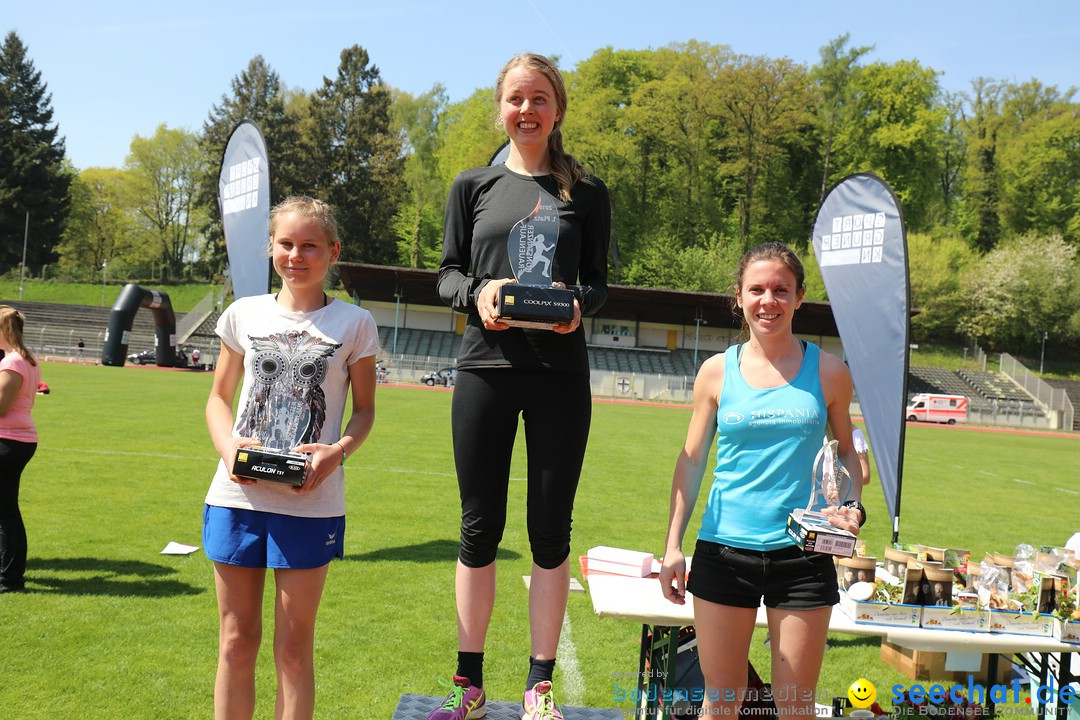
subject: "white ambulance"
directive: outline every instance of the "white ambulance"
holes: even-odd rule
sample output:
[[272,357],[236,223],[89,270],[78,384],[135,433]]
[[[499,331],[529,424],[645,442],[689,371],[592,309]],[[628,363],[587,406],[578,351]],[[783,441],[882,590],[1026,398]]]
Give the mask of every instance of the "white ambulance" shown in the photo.
[[968,421],[968,400],[967,396],[923,393],[913,397],[905,412],[907,420],[911,422],[917,421],[953,424]]

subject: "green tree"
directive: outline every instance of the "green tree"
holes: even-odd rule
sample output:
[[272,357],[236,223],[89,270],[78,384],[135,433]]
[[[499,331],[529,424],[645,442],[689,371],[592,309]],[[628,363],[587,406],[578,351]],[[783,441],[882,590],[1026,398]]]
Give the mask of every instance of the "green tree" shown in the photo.
[[632,285],[693,291],[732,293],[736,267],[743,251],[739,247],[715,234],[704,242],[684,247],[680,239],[660,236],[650,238],[645,241],[625,269],[625,281]]
[[943,108],[945,112],[945,124],[942,129],[940,155],[941,160],[939,182],[943,213],[940,219],[940,224],[951,225],[955,218],[956,205],[960,195],[962,176],[967,164],[968,143],[963,111],[964,101],[962,94],[949,93],[943,96]]
[[912,233],[907,236],[911,305],[920,312],[912,319],[912,339],[919,342],[939,341],[947,342],[959,340],[957,329],[960,318],[966,313],[968,305],[960,277],[977,262],[977,257],[966,241],[954,232]]
[[105,262],[114,270],[110,272],[115,276],[126,274],[120,268],[130,269],[151,263],[158,258],[154,247],[138,241],[138,227],[131,207],[129,171],[113,168],[88,168],[74,178],[70,188],[71,210],[61,243],[57,246],[60,270],[69,276],[81,279],[94,278]]
[[163,265],[163,277],[180,278],[186,262],[194,261],[204,249],[202,238],[198,231],[206,223],[204,211],[195,202],[200,179],[205,177],[205,157],[197,135],[161,124],[152,138],[134,137],[125,165],[131,181],[131,206],[138,226],[137,239],[154,248]]
[[508,139],[496,122],[497,116],[492,87],[476,89],[467,99],[448,104],[440,122],[441,144],[435,151],[438,173],[447,188],[458,173],[471,168],[486,165],[494,153]]
[[1029,234],[1004,241],[991,251],[964,276],[963,287],[966,305],[958,323],[958,329],[995,350],[1032,353],[1037,350],[1044,331],[1055,337],[1067,337],[1071,331],[1070,319],[1074,317],[1075,307],[1071,304],[1070,285],[1076,262],[1076,247],[1066,243],[1060,235],[1044,236]]
[[[761,57],[738,56],[723,68],[717,79],[718,116],[724,127],[719,172],[732,180],[737,190],[737,204],[739,237],[745,248],[764,240],[777,238],[788,241],[805,238],[816,193],[808,198],[790,191],[798,184],[795,157],[799,150],[811,146],[814,136],[813,95],[807,70],[786,58],[776,59]],[[780,192],[765,192],[770,185],[779,186]]]
[[1013,234],[1058,232],[1064,234],[1067,241],[1080,242],[1080,117],[1080,104],[1071,102],[1072,90],[1063,94],[1053,87],[1045,87],[1034,81],[1018,86],[1007,86],[1002,111],[1005,122],[1000,154],[1002,185],[1000,213],[1004,227]]
[[635,214],[635,237],[625,237],[624,246],[631,256],[642,239],[667,236],[685,247],[704,242],[722,223],[729,210],[722,205],[726,194],[718,192],[713,164],[717,152],[716,77],[730,57],[728,48],[693,42],[664,47],[652,56],[653,79],[639,85],[626,112],[627,129],[634,139],[636,197],[629,211]]
[[913,61],[900,61],[890,64],[879,62],[863,67],[853,81],[855,118],[838,132],[838,145],[843,148],[843,158],[837,151],[837,165],[841,175],[862,171],[871,171],[881,176],[893,187],[901,202],[907,224],[916,230],[925,228],[931,218],[934,204],[940,202],[939,185],[941,162],[940,153],[942,129],[945,121],[945,110],[939,101],[940,91],[936,72]]
[[198,203],[207,218],[206,225],[199,229],[208,241],[208,251],[221,266],[226,262],[224,239],[218,201],[220,164],[230,135],[242,120],[252,120],[258,125],[266,141],[271,177],[271,205],[292,194],[308,191],[313,183],[305,170],[311,166],[305,155],[307,151],[301,142],[300,119],[287,102],[287,96],[278,75],[261,55],[256,55],[242,72],[230,80],[231,94],[223,95],[220,102],[212,107],[203,126],[201,143],[205,157],[205,172],[200,181]]
[[437,153],[442,144],[440,122],[448,102],[444,87],[437,85],[428,92],[416,97],[404,91],[393,92],[392,116],[394,127],[402,139],[406,153],[404,163],[404,180],[408,190],[407,200],[403,201],[392,223],[398,239],[398,262],[409,267],[437,267],[441,256],[441,224],[448,188],[439,174]]
[[343,259],[366,262],[389,264],[397,258],[397,239],[392,222],[405,194],[401,138],[391,126],[391,94],[365,49],[355,45],[342,51],[338,70],[334,79],[324,77],[322,87],[315,92],[311,105],[314,127],[315,156],[318,160],[317,188],[320,195],[334,207],[343,240]]
[[0,268],[21,264],[27,213],[29,213],[30,235],[26,257],[29,266],[39,266],[55,260],[54,248],[60,239],[69,210],[68,190],[72,173],[65,165],[65,144],[53,119],[51,96],[17,34],[13,31],[7,34],[0,50]]
[[1001,125],[1000,98],[1001,89],[999,85],[985,78],[978,78],[972,82],[972,92],[968,100],[964,119],[968,161],[963,172],[963,184],[965,189],[958,214],[958,226],[965,237],[974,248],[986,252],[996,246],[1001,236],[1001,226],[999,218],[1000,180],[998,165],[998,133]]
[[656,157],[651,142],[638,131],[631,106],[642,85],[658,80],[660,68],[653,50],[615,50],[606,46],[565,74],[569,99],[564,128],[567,148],[607,185],[613,206],[611,259],[613,280],[622,281],[622,257],[624,253],[633,254],[637,238],[645,237],[653,226],[650,210],[652,174],[649,170]]
[[819,203],[823,202],[829,187],[841,178],[830,176],[833,147],[839,129],[853,121],[853,79],[860,69],[858,64],[863,55],[873,50],[873,46],[847,47],[850,35],[846,33],[819,49],[820,63],[811,69],[811,78],[818,88],[819,96],[817,107],[818,125],[823,147],[823,162]]

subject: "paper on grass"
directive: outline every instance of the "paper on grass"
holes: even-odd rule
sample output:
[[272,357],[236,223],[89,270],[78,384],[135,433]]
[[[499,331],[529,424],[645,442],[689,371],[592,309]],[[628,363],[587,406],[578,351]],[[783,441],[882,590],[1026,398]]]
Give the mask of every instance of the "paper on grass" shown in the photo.
[[[569,592],[584,592],[584,588],[576,578],[571,577],[569,583]],[[531,575],[523,575],[522,578],[526,588],[529,589],[531,586]]]
[[185,555],[190,554],[198,550],[198,546],[192,546],[171,541],[170,541],[162,551],[160,554],[171,555]]

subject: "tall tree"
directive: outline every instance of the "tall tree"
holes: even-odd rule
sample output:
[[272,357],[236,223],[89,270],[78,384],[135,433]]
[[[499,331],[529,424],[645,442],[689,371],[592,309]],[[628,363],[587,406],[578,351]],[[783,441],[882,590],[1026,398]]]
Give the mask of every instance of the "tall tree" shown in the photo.
[[203,126],[202,145],[205,156],[205,174],[201,179],[198,200],[208,219],[206,226],[200,229],[208,241],[209,250],[220,263],[225,263],[225,250],[218,198],[218,176],[221,160],[230,134],[242,120],[252,120],[260,127],[267,145],[271,178],[271,204],[297,192],[310,192],[313,184],[305,149],[301,142],[300,119],[287,101],[287,95],[277,74],[261,55],[256,55],[242,72],[230,81],[231,94],[222,96],[221,102],[213,106]]
[[17,34],[13,31],[7,34],[0,50],[0,268],[21,263],[27,212],[30,224],[30,240],[27,247],[27,264],[35,267],[55,260],[54,248],[60,239],[69,210],[68,190],[71,180],[71,171],[65,167],[65,144],[53,119],[51,96]]
[[1002,107],[1003,125],[1000,154],[1002,186],[1000,213],[1004,227],[1013,234],[1058,232],[1072,243],[1080,240],[1080,180],[1080,105],[1072,101],[1073,89],[1064,93],[1033,81],[1019,85],[1010,85],[1005,88]]
[[164,275],[179,279],[186,262],[190,262],[205,250],[199,230],[206,223],[203,211],[195,202],[200,179],[205,177],[205,158],[196,135],[182,130],[170,129],[162,123],[151,138],[133,137],[125,167],[131,178],[131,203],[139,228],[138,235],[143,241],[156,249],[165,270]]
[[958,224],[964,236],[975,249],[984,252],[996,247],[1001,235],[1001,226],[999,217],[1000,177],[998,166],[998,133],[1001,126],[1000,100],[1001,86],[985,78],[977,78],[972,83],[972,91],[968,101],[964,119],[968,161],[963,172],[964,197]]
[[388,264],[397,259],[397,240],[393,220],[405,192],[401,138],[391,128],[391,94],[365,49],[355,45],[342,51],[336,78],[323,78],[323,85],[314,95],[311,108],[314,124],[316,155],[319,159],[318,192],[334,207],[343,238],[343,259]]
[[866,170],[873,171],[890,183],[901,201],[906,221],[912,229],[924,229],[932,215],[934,204],[940,201],[939,185],[941,160],[939,152],[945,111],[941,105],[937,72],[914,61],[899,61],[891,64],[879,62],[864,66],[853,80],[855,119],[839,132],[838,140],[844,147],[843,158],[837,157],[838,167],[843,174]]
[[636,245],[674,240],[683,248],[704,241],[722,223],[727,211],[723,204],[724,194],[717,192],[712,166],[717,153],[716,130],[718,120],[709,110],[717,104],[715,78],[731,56],[727,47],[691,42],[662,48],[652,56],[655,79],[641,83],[633,95],[626,113],[626,126],[632,134],[636,157],[634,178],[638,191],[632,211],[636,214],[637,238],[627,238],[630,252]]
[[[158,260],[158,254],[155,247],[138,240],[139,229],[131,204],[131,183],[129,171],[115,168],[88,168],[73,179],[70,190],[72,201],[71,210],[62,241],[57,247],[60,269],[69,276],[84,279],[87,275],[94,276],[105,262],[111,267],[110,274],[117,276]],[[121,263],[127,270],[120,270]]]
[[941,159],[939,184],[943,206],[943,214],[940,220],[941,224],[952,225],[955,218],[954,207],[960,194],[962,174],[967,164],[968,143],[966,134],[963,108],[964,104],[963,95],[958,93],[946,93],[943,98],[943,108],[945,112],[945,122],[941,136],[941,144],[940,155]]
[[401,205],[394,219],[394,226],[398,239],[398,261],[407,267],[436,267],[441,255],[441,228],[443,211],[448,188],[439,176],[437,153],[442,144],[440,123],[448,102],[444,87],[437,84],[428,92],[415,97],[404,91],[393,92],[392,117],[394,127],[401,137],[406,153],[404,161],[404,180],[408,190],[408,197]]
[[569,99],[567,113],[563,125],[568,150],[607,184],[615,212],[612,217],[611,267],[613,280],[621,283],[624,251],[632,253],[635,240],[645,235],[652,224],[648,217],[648,168],[653,162],[648,141],[640,137],[632,119],[631,106],[641,86],[657,79],[656,50],[617,50],[606,46],[565,74]]
[[[762,190],[769,184],[771,173],[788,169],[791,158],[789,150],[808,145],[812,138],[814,119],[812,114],[810,84],[807,70],[786,58],[774,59],[762,57],[739,56],[723,69],[716,80],[717,114],[724,126],[724,139],[721,144],[724,158],[720,165],[720,172],[733,180],[738,189],[737,200],[739,237],[745,248],[766,236],[776,236],[776,226],[765,225],[762,233],[754,233],[754,223],[774,216],[784,206],[770,207]],[[798,231],[800,237],[805,235],[804,224]],[[785,231],[780,237],[791,240]]]
[[873,46],[847,47],[850,36],[846,33],[819,49],[820,63],[812,69],[811,76],[819,91],[817,110],[819,131],[822,141],[823,163],[819,203],[823,202],[830,185],[839,178],[830,177],[832,153],[838,129],[852,121],[854,111],[852,81],[859,69],[858,63],[862,56],[873,50]]

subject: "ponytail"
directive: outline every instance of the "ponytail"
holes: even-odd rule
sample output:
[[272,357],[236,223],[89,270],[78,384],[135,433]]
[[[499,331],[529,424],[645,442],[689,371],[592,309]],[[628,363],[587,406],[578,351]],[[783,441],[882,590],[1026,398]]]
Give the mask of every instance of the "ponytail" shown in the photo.
[[26,317],[18,310],[6,305],[0,305],[0,336],[3,336],[16,352],[29,362],[33,366],[37,366],[37,361],[34,355],[24,343],[23,332]]

